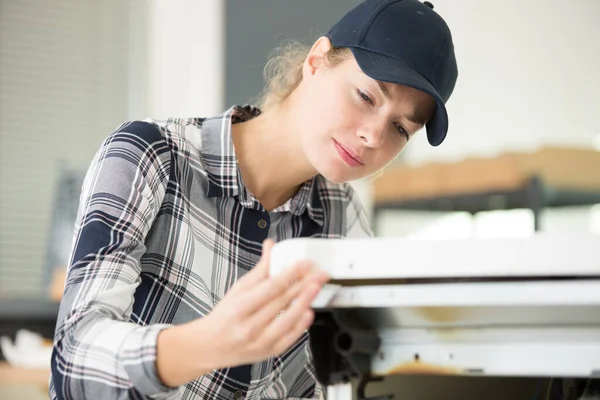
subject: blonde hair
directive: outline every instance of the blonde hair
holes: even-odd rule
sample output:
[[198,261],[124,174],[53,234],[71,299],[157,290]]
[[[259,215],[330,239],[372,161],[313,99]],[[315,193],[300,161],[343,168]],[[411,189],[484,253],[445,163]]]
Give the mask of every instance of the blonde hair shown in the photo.
[[[305,60],[310,51],[310,47],[305,44],[294,40],[291,40],[278,47],[271,53],[268,61],[265,66],[263,73],[265,84],[263,91],[258,101],[259,106],[263,111],[280,104],[293,92],[300,83],[302,79],[302,67]],[[338,48],[332,47],[327,53],[325,58],[329,65],[334,66],[350,57],[351,53],[348,48]]]

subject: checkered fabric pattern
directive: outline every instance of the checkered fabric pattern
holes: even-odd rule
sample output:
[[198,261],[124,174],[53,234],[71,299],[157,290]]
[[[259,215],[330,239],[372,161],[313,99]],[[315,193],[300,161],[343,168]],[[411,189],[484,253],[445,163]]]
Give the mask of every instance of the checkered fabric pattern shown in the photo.
[[294,197],[277,209],[267,212],[246,188],[239,172],[231,136],[231,124],[257,116],[261,110],[251,106],[235,106],[219,116],[204,118],[131,121],[120,126],[103,142],[91,163],[83,185],[66,285],[57,323],[51,367],[50,399],[255,399],[320,398],[325,392],[316,381],[306,334],[284,354],[252,365],[242,365],[211,372],[177,388],[165,387],[158,378],[155,365],[157,335],[164,328],[206,316],[237,280],[260,260],[262,241],[269,237],[277,241],[300,237],[339,238],[371,235],[368,220],[357,196],[348,184],[332,184],[319,176],[305,183]]

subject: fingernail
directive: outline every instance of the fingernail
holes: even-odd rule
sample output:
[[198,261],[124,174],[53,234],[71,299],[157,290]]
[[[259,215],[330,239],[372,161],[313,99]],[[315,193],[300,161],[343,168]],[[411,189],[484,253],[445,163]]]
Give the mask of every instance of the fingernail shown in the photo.
[[311,310],[306,310],[303,316],[303,320],[307,323],[311,322],[313,318],[313,311]]
[[314,279],[318,281],[325,281],[330,279],[328,274],[326,272],[322,271],[316,271],[314,274]]
[[311,293],[312,295],[316,295],[321,289],[321,284],[317,283],[313,283],[311,287]]

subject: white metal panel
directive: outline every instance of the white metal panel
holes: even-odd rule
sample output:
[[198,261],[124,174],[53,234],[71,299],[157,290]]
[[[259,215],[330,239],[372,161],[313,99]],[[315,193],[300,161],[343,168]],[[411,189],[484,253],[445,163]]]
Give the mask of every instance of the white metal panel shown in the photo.
[[409,238],[313,239],[292,239],[277,243],[272,252],[270,271],[275,274],[301,260],[311,260],[320,268],[328,272],[333,280],[359,279],[432,278],[507,277],[540,276],[600,276],[600,234],[539,234],[526,238],[474,238],[454,240],[429,240]]
[[600,307],[600,279],[571,279],[573,280],[539,281],[442,283],[420,284],[347,286],[331,285],[325,287],[312,303],[316,307],[348,308],[355,307],[373,308],[418,307],[489,307],[512,306],[517,307],[540,306],[591,306]]
[[570,326],[537,328],[533,329],[515,327],[441,330],[420,330],[400,329],[380,331],[382,342],[379,355],[372,358],[372,369],[375,374],[383,375],[404,374],[444,374],[501,376],[556,377],[583,377],[600,376],[600,326],[574,325]]

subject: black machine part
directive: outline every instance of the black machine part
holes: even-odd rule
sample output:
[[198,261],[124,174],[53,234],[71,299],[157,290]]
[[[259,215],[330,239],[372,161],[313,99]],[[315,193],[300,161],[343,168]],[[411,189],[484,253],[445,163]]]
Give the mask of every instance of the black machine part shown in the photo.
[[[371,376],[371,358],[379,352],[380,339],[376,330],[367,326],[356,314],[352,309],[324,309],[315,309],[315,319],[309,330],[309,336],[310,346],[313,356],[317,380],[323,385],[327,386],[345,383],[349,383],[352,379],[359,379],[359,384],[357,390],[357,399],[366,400],[365,393],[366,385],[372,381],[377,381],[381,378]],[[387,400],[392,399],[393,395],[368,398],[368,400]]]

